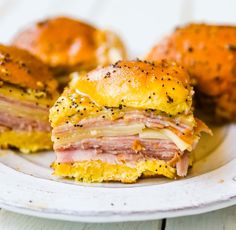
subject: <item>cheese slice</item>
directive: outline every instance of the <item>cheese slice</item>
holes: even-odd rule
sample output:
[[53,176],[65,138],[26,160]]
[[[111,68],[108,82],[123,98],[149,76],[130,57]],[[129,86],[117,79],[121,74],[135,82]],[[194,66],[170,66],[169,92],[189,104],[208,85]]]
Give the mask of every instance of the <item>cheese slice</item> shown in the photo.
[[181,151],[189,150],[190,151],[192,150],[192,146],[189,144],[185,142],[173,132],[171,130],[167,129],[160,129],[156,130],[152,129],[144,129],[140,134],[139,132],[139,136],[140,138],[155,139],[167,139],[172,140]]

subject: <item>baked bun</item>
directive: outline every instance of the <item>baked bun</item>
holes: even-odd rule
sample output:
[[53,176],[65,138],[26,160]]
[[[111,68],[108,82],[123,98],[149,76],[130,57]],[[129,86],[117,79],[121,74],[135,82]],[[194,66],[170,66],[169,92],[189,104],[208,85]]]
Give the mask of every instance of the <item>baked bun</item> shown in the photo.
[[192,102],[192,90],[189,84],[189,76],[183,69],[175,63],[162,60],[162,61],[155,63],[139,61],[120,61],[112,65],[95,70],[86,75],[80,75],[74,87],[82,93],[86,95],[94,101],[100,106],[117,107],[121,104],[128,107],[133,107],[141,109],[155,109],[175,116],[178,113],[188,112],[190,110]]
[[178,28],[168,37],[163,40],[153,48],[147,56],[147,59],[152,60],[159,60],[163,58],[167,58],[175,61],[184,66],[189,72],[191,77],[196,83],[196,94],[201,106],[216,115],[216,119],[225,119],[231,121],[236,121],[236,27],[232,26],[221,26],[201,24],[191,24],[181,28]]
[[52,73],[49,71],[48,67],[35,57],[28,52],[24,50],[15,47],[0,45],[0,80],[11,84],[19,86],[23,88],[29,88],[35,90],[48,92],[52,94],[57,91],[57,83],[53,77]]
[[66,73],[79,70],[88,70],[100,65],[111,63],[125,57],[125,49],[119,37],[112,32],[100,30],[92,26],[81,21],[65,17],[55,17],[38,23],[24,30],[17,35],[13,41],[13,45],[27,50],[36,56],[51,67],[57,73]]
[[51,128],[48,120],[49,113],[49,109],[58,97],[57,86],[57,82],[45,64],[26,51],[15,47],[0,45],[0,126],[0,148],[15,148],[24,153],[29,153],[52,148],[51,135]]

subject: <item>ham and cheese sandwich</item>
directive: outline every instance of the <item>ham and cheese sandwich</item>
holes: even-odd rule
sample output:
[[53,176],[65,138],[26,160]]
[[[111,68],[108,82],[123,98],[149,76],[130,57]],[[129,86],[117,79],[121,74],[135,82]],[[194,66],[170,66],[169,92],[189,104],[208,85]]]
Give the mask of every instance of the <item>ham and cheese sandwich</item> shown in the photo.
[[119,36],[111,31],[100,29],[82,21],[66,17],[55,17],[36,23],[17,34],[13,42],[13,45],[27,50],[47,64],[54,72],[62,86],[66,84],[69,80],[68,73],[76,71],[88,71],[100,65],[110,64],[126,57],[126,53],[124,45]]
[[138,60],[136,61],[120,61],[112,65],[94,70],[85,75],[78,76],[77,81],[64,91],[50,111],[50,118],[53,129],[52,134],[56,156],[56,160],[53,164],[54,174],[58,176],[73,178],[80,181],[89,182],[118,181],[125,183],[132,183],[142,176],[162,176],[173,178],[186,176],[191,162],[189,157],[190,153],[195,147],[199,139],[201,131],[211,132],[205,124],[193,116],[192,102],[193,90],[189,83],[189,77],[182,67],[173,62],[162,61],[158,63],[152,63]]
[[57,84],[47,67],[39,60],[26,51],[16,48],[8,46],[0,45],[0,148],[9,148],[11,147],[19,149],[22,153],[27,153],[45,149],[52,149],[52,144],[50,138],[51,129],[48,121],[49,109],[53,104],[58,96],[57,89]]

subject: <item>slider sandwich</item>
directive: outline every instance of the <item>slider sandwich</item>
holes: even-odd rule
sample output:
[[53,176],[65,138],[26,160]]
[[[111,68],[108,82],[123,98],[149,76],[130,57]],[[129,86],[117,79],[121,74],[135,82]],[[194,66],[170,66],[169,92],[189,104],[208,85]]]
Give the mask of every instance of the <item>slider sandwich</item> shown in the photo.
[[50,118],[53,129],[52,134],[56,156],[56,160],[53,164],[54,174],[58,176],[72,178],[79,181],[88,182],[119,181],[125,183],[132,183],[141,177],[164,176],[172,179],[178,177],[186,176],[191,163],[190,154],[198,142],[201,131],[211,132],[206,125],[193,116],[192,100],[193,90],[189,83],[189,76],[184,69],[173,62],[162,61],[155,63],[137,60],[138,61],[120,61],[112,65],[94,70],[85,75],[79,75],[76,83],[65,90],[50,111]]
[[16,48],[8,46],[0,45],[0,149],[12,148],[16,148],[25,153],[34,152],[39,150],[50,149],[52,148],[52,143],[50,139],[51,133],[50,124],[48,120],[49,113],[49,109],[53,104],[57,98],[57,83],[53,78],[47,67],[39,60],[26,51]]

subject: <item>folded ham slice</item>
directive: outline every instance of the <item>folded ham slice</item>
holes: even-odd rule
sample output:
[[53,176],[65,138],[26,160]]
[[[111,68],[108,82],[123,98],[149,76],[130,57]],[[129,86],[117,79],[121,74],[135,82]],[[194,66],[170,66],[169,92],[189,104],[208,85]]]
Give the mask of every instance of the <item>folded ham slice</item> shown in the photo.
[[176,166],[177,171],[177,175],[183,177],[187,175],[187,173],[189,165],[189,157],[188,153],[184,153],[182,157],[181,157],[179,161],[177,161]]
[[62,152],[62,155],[64,150],[69,151],[82,150],[89,151],[87,150],[94,151],[98,154],[104,154],[108,153],[113,155],[117,155],[125,153],[125,154],[134,155],[140,154],[144,156],[147,156],[159,159],[168,161],[172,159],[176,153],[182,154],[181,153],[173,142],[169,140],[153,139],[142,139],[137,136],[125,136],[121,137],[107,137],[95,138],[85,139],[78,142],[74,144],[69,146],[65,146],[62,148],[54,149],[58,152]]

